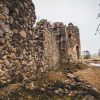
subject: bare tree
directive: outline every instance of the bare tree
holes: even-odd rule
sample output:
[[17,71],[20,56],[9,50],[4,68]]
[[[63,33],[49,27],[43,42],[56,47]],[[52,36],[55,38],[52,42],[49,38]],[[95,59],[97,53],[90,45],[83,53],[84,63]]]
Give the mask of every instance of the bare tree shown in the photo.
[[[97,29],[95,34],[96,36],[99,32],[100,35],[100,21],[97,27]],[[97,16],[98,21],[100,18],[100,10]],[[100,5],[99,3],[99,7],[100,9]]]

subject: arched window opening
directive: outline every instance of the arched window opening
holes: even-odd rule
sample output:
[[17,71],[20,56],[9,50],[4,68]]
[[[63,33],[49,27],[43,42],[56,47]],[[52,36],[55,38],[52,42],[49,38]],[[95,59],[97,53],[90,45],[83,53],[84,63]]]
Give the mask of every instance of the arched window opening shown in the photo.
[[71,38],[71,34],[68,34],[68,38]]
[[79,59],[80,54],[79,51],[79,46],[78,45],[76,46],[77,58]]

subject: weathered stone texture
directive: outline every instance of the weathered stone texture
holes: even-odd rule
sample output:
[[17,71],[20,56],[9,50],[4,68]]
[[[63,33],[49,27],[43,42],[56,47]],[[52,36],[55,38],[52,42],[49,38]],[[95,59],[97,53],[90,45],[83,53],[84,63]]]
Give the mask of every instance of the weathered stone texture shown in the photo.
[[[38,61],[39,65],[40,64],[39,66],[42,66],[42,69],[40,69],[44,72],[46,72],[52,70],[59,65],[59,59],[60,61],[59,57],[60,59],[59,55],[59,51],[55,36],[54,37],[54,33],[53,35],[49,30],[51,30],[50,27],[50,23],[43,19],[44,20],[40,20],[37,24],[35,28],[35,32],[33,33],[35,33],[35,37],[37,37],[37,46],[40,46],[40,48],[41,49],[37,48],[38,50],[37,55],[39,60]],[[40,50],[40,52],[38,51]]]
[[80,36],[78,27],[73,25],[72,23],[69,23],[67,29],[66,27],[67,35],[67,57],[71,62],[75,62],[79,61],[80,57]]
[[[69,62],[76,63],[79,61],[80,57],[80,41],[79,30],[77,26],[75,26],[71,23],[70,22],[67,28],[62,22],[56,22],[52,24],[51,24],[45,20],[43,19],[41,20],[37,23],[36,28],[38,27],[38,30],[41,30],[40,32],[36,33],[42,34],[41,33],[42,30],[42,32],[44,39],[42,45],[43,43],[43,49],[44,47],[43,53],[43,57],[44,67],[49,66],[46,68],[50,68],[56,65],[56,64],[60,65],[61,63],[65,63]],[[40,35],[39,37],[41,37]]]
[[54,69],[62,63],[67,63],[69,60],[73,62],[79,60],[80,52],[80,45],[79,32],[78,28],[73,25],[74,24],[69,24],[67,28],[63,23],[59,22],[54,22],[56,23],[51,24],[46,20],[42,20],[38,22],[37,22],[35,27],[33,27],[36,18],[35,13],[35,8],[32,2],[32,0],[15,0],[17,1],[9,0],[1,0],[0,3],[0,83],[3,84],[14,83],[18,82],[29,83],[41,77],[44,73]]
[[59,55],[60,59],[59,57],[60,60],[60,63],[65,63],[69,62],[76,63],[80,60],[80,39],[79,30],[77,26],[75,26],[71,23],[68,24],[68,27],[67,27],[60,22],[56,22],[51,25],[51,30],[50,32],[55,35],[53,36],[56,38],[56,42],[58,46],[59,53],[60,57]]
[[35,8],[31,0],[0,0],[0,84],[6,84],[11,82],[22,81],[22,80],[27,81],[31,80],[32,75],[34,72],[33,73],[34,62],[34,58],[33,41],[33,26],[35,22],[36,17],[35,14]]
[[[44,87],[40,87],[40,88],[34,85],[35,83],[34,81],[38,82],[41,77],[42,77],[44,73],[47,73],[52,70],[59,66],[61,64],[69,62],[78,62],[80,58],[80,42],[79,31],[77,27],[70,23],[67,28],[63,23],[59,22],[56,22],[52,24],[51,24],[46,20],[41,20],[37,22],[35,27],[32,26],[35,24],[36,17],[35,14],[35,8],[32,2],[32,0],[0,0],[0,87],[1,89],[4,85],[5,87],[0,91],[0,100],[3,100],[10,99],[9,95],[13,95],[11,98],[17,93],[19,95],[15,95],[19,98],[19,96],[23,96],[24,95],[20,94],[21,90],[23,88],[31,90],[35,90],[39,93],[37,90],[48,94],[52,93],[61,96],[64,94],[69,96],[84,95],[85,91],[90,92],[92,92],[89,94],[93,94],[97,92],[94,89],[90,87],[78,78],[72,74],[68,73],[67,74],[67,79],[64,83],[60,82],[61,83],[55,81],[53,84],[49,83],[46,80],[46,84],[44,84]],[[13,84],[11,85],[8,84]]]
[[44,57],[45,67],[46,67],[50,70],[58,67],[60,62],[60,58],[59,49],[57,48],[59,48],[57,44],[56,39],[54,35],[55,34],[53,34],[47,30],[50,30],[48,29],[45,30],[45,35],[44,48]]
[[55,36],[58,47],[59,52],[60,56],[60,63],[62,63],[66,62],[66,46],[67,48],[66,41],[66,29],[65,31],[66,27],[62,22],[56,22],[51,25],[52,31],[51,31],[53,35],[54,33],[54,37]]

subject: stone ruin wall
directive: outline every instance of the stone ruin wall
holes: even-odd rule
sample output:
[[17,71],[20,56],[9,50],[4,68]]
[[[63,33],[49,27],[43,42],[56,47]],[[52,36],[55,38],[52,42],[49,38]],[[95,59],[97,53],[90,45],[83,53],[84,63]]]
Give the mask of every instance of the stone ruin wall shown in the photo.
[[55,68],[59,66],[60,57],[59,52],[58,46],[56,42],[56,38],[55,38],[54,34],[53,34],[50,32],[51,28],[51,26],[49,22],[46,22],[48,21],[43,19],[38,22],[37,23],[34,29],[35,29],[35,30],[34,34],[35,32],[37,36],[38,44],[40,42],[42,43],[38,45],[40,46],[41,45],[42,56],[40,53],[41,57],[40,59],[41,61],[43,66],[42,71],[45,71],[43,72],[53,70]]
[[55,37],[55,41],[57,45],[57,48],[59,53],[59,57],[60,61],[59,59],[59,64],[68,63],[68,62],[75,63],[76,63],[80,61],[80,36],[78,27],[73,25],[72,23],[69,23],[68,26],[65,25],[61,22],[54,22],[56,23],[51,23],[53,24],[49,25],[49,29],[47,29],[52,35],[53,33],[53,37],[51,39]]
[[72,62],[76,62],[80,61],[80,53],[81,52],[80,48],[81,50],[80,45],[80,36],[78,27],[73,25],[72,23],[69,23],[66,29],[67,33],[67,56],[71,63]]
[[66,57],[66,49],[67,47],[66,42],[67,44],[66,37],[66,29],[65,31],[66,27],[62,22],[56,22],[54,23],[53,23],[51,27],[52,29],[52,34],[54,34],[54,36],[55,36],[58,47],[59,52],[60,56],[60,62],[61,64],[67,62]]
[[0,0],[0,84],[6,84],[18,82],[22,81],[24,82],[28,82],[34,79],[34,74],[36,74],[34,70],[36,66],[35,61],[34,54],[35,56],[34,47],[34,41],[33,26],[35,22],[36,17],[35,14],[35,8],[31,0]]
[[58,47],[55,36],[54,37],[54,33],[53,35],[47,28],[45,31],[45,35],[44,48],[44,60],[45,66],[49,71],[54,69],[58,67],[60,64],[60,56]]
[[[42,76],[42,74],[51,70],[52,70],[60,65],[64,60],[66,63],[66,54],[68,58],[68,50],[69,46],[73,43],[68,42],[67,41],[67,35],[66,26],[61,23],[58,22],[51,24],[45,20],[41,20],[40,22],[36,23],[36,25],[34,28],[33,26],[35,22],[36,18],[35,13],[35,8],[32,2],[32,0],[18,0],[14,1],[10,0],[1,0],[0,3],[0,83],[2,84],[6,84],[19,82],[26,83],[24,84],[30,83],[35,80],[36,80]],[[75,41],[77,40],[75,36]],[[70,44],[68,46],[67,42],[68,43]],[[79,44],[79,40],[77,43]]]

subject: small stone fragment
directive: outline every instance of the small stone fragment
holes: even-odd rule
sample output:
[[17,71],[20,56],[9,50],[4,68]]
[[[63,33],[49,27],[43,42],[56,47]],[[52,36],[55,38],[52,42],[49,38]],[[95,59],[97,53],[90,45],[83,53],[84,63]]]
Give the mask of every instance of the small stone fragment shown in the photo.
[[20,33],[21,37],[26,38],[27,37],[27,33],[26,32],[22,30]]

